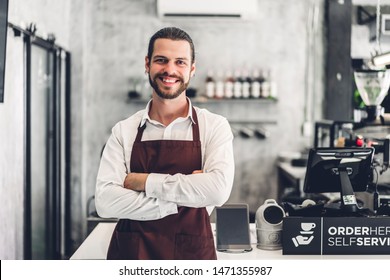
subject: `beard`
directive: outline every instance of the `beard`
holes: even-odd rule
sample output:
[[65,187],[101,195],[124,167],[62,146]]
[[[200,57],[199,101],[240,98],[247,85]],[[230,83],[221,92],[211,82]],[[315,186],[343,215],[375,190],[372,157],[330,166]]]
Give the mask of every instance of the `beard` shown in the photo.
[[[185,83],[182,77],[165,75],[157,75],[152,79],[149,72],[149,82],[151,86],[159,97],[165,99],[174,99],[178,97],[181,93],[187,89],[190,81],[190,76],[187,83]],[[158,86],[157,79],[164,76],[177,79],[180,87],[177,90],[172,92],[171,90],[167,91]]]

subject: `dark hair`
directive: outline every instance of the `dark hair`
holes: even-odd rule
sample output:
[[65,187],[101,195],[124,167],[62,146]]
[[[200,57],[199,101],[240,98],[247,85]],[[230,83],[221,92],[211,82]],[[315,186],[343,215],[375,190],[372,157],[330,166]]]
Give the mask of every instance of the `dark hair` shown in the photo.
[[191,62],[192,64],[195,60],[195,54],[194,45],[192,40],[190,36],[184,31],[178,28],[174,27],[166,27],[156,32],[150,39],[148,47],[148,53],[147,55],[150,62],[151,60],[152,54],[154,50],[154,44],[157,39],[169,39],[178,41],[182,40],[186,41],[190,44],[191,52]]

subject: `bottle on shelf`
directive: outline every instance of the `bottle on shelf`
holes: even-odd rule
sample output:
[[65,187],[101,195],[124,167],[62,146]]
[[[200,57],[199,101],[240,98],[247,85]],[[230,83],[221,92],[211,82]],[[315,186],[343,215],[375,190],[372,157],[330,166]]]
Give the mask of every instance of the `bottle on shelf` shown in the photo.
[[277,100],[278,99],[277,86],[277,85],[273,78],[271,74],[271,71],[270,73],[270,77],[269,75],[270,81],[270,98],[274,100]]
[[269,98],[270,96],[270,88],[269,73],[270,73],[268,69],[267,71],[264,72],[264,80],[261,85],[261,96],[264,98]]
[[215,98],[216,98],[220,99],[224,97],[224,87],[223,74],[221,70],[220,69],[217,73],[216,85],[215,94]]
[[206,96],[209,98],[214,98],[215,96],[215,81],[213,77],[213,71],[211,70],[209,70],[207,74],[206,81]]
[[252,80],[249,74],[249,71],[245,69],[244,69],[242,73],[242,97],[246,99],[250,97],[250,88]]
[[228,99],[232,98],[233,97],[234,79],[231,71],[229,70],[225,72],[227,73],[226,74],[224,88],[224,97]]
[[241,98],[242,96],[242,81],[241,74],[239,70],[236,70],[234,73],[234,80],[235,80],[233,88],[233,94],[234,98]]
[[258,69],[254,69],[253,72],[252,76],[251,91],[251,97],[254,98],[260,98],[260,85],[261,87],[260,80],[260,73]]

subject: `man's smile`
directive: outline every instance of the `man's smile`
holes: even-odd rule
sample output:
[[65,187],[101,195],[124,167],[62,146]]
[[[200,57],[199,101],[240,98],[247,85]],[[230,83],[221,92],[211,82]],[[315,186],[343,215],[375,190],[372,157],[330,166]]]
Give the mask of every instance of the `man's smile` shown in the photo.
[[163,84],[167,86],[171,86],[177,83],[178,82],[182,81],[181,80],[173,77],[159,76],[158,79],[163,82]]

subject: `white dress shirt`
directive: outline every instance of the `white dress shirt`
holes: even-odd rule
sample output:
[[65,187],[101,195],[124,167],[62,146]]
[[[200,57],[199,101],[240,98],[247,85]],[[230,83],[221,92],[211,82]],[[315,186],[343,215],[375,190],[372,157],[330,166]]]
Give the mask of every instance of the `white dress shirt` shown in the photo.
[[192,107],[191,102],[188,98],[189,110],[187,117],[177,119],[167,126],[149,118],[150,100],[145,109],[139,111],[125,120],[119,122],[112,128],[112,133],[107,142],[103,152],[98,173],[95,196],[96,210],[101,217],[110,218],[122,218],[137,220],[153,220],[177,213],[179,206],[196,207],[194,208],[205,207],[210,215],[215,206],[220,206],[228,200],[232,188],[234,176],[233,135],[228,121],[222,116],[212,113],[205,109],[195,108],[198,118],[202,157],[202,169],[203,173],[186,175],[178,173],[173,175],[165,174],[150,173],[146,181],[145,192],[141,192],[125,189],[123,184],[126,176],[130,171],[130,160],[133,146],[137,133],[138,126],[147,123],[141,141],[152,140],[193,140],[192,133]]

